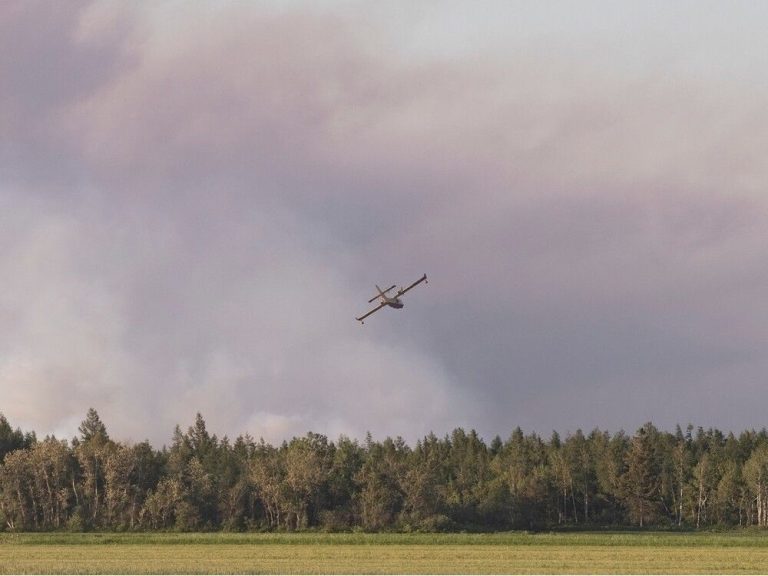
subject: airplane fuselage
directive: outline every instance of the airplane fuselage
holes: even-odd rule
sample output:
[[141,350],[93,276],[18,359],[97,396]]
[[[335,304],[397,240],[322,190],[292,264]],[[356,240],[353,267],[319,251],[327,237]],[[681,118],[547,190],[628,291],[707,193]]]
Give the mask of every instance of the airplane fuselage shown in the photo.
[[402,287],[399,292],[393,296],[388,296],[387,293],[388,292],[396,287],[394,285],[387,289],[383,291],[377,284],[376,287],[379,293],[379,300],[382,306],[383,304],[396,309],[400,309],[404,307],[404,305],[399,297],[402,291]]

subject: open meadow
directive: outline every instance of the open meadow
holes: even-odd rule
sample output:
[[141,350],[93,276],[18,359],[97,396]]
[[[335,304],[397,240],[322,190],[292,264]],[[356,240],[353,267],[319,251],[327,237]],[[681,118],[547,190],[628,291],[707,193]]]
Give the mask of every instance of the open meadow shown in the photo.
[[436,534],[102,534],[0,534],[0,573],[122,574],[275,573],[371,573],[426,573],[441,574],[464,573],[669,573],[768,573],[768,535],[750,532],[708,533],[562,533]]

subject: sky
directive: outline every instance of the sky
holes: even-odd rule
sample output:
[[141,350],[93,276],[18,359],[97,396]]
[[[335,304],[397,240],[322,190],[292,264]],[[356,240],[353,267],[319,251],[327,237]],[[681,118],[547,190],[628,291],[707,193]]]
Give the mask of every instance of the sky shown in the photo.
[[[168,444],[176,423],[186,428],[200,411],[211,431],[232,438],[245,433],[275,442],[311,431],[336,437],[444,435],[458,426],[505,439],[515,427],[545,435],[594,429],[632,431],[649,421],[668,431],[686,423],[735,431],[766,426],[768,355],[768,193],[768,40],[763,30],[768,4],[760,2],[483,2],[152,2],[11,0],[0,3],[0,410],[14,427],[71,439],[90,406],[97,410],[113,439]],[[407,285],[426,273],[430,280],[406,295],[404,310],[383,309],[361,326],[356,320],[379,285]]]

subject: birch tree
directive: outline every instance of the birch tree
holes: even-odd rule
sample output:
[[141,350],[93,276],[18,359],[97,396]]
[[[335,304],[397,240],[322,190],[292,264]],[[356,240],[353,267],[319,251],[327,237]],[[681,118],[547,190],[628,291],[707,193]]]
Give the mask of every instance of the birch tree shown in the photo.
[[764,443],[756,448],[744,466],[744,476],[750,490],[754,505],[754,516],[755,522],[759,527],[764,527],[768,526],[768,444]]

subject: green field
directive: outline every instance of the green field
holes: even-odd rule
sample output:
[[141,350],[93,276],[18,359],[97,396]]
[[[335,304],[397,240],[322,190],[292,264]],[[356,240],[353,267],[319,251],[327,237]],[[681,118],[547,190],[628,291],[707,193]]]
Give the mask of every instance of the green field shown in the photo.
[[467,534],[202,534],[0,534],[0,573],[111,573],[177,573],[348,573],[662,573],[768,573],[768,534],[752,532],[706,533],[670,533],[645,533]]

